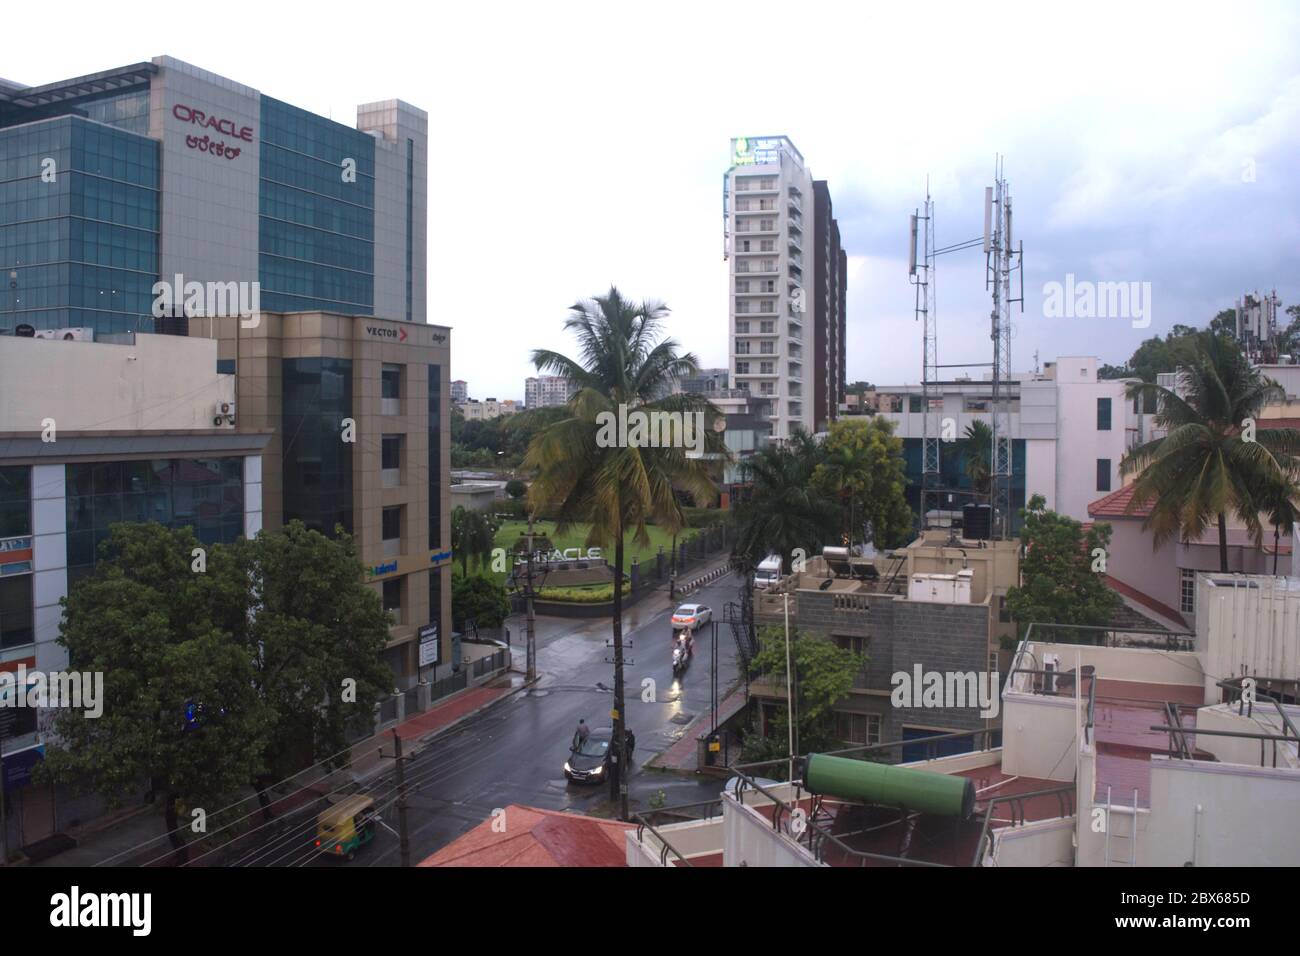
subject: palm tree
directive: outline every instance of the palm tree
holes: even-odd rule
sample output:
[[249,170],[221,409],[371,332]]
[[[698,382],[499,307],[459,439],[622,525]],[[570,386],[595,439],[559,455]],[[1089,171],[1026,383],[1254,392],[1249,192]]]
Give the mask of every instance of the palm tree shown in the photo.
[[967,426],[962,444],[963,468],[977,497],[987,499],[991,478],[992,430],[989,424],[981,420],[975,420]]
[[528,494],[533,511],[556,515],[557,535],[576,523],[590,523],[587,545],[614,546],[613,626],[614,668],[613,747],[619,771],[611,775],[611,797],[619,801],[622,818],[627,819],[622,618],[625,535],[630,531],[638,545],[649,546],[648,524],[656,524],[674,535],[687,523],[673,489],[680,488],[701,503],[717,493],[708,473],[709,459],[725,458],[726,451],[719,434],[708,427],[702,431],[707,458],[690,457],[684,447],[649,447],[607,442],[602,422],[633,411],[696,414],[716,418],[717,409],[696,395],[664,395],[675,382],[698,372],[698,361],[693,354],[679,354],[677,342],[661,338],[661,325],[669,310],[659,302],[632,303],[612,287],[606,294],[573,305],[564,329],[577,336],[580,360],[546,349],[533,350],[532,359],[537,370],[562,375],[579,387],[567,405],[568,415],[550,425],[532,439],[523,466],[537,472]]
[[1135,383],[1128,388],[1128,397],[1153,396],[1159,401],[1156,422],[1167,434],[1132,449],[1120,463],[1121,475],[1136,475],[1129,510],[1150,502],[1151,510],[1143,525],[1154,532],[1154,547],[1179,533],[1186,541],[1201,537],[1213,519],[1218,525],[1220,572],[1228,572],[1226,516],[1230,510],[1260,539],[1258,490],[1300,475],[1300,431],[1288,427],[1255,431],[1257,415],[1270,398],[1284,398],[1284,389],[1250,365],[1235,344],[1205,331],[1197,335],[1189,365],[1179,370],[1177,391],[1149,383]]
[[[1274,532],[1274,548],[1272,573],[1276,576],[1281,532],[1285,528],[1289,535],[1295,523],[1300,520],[1300,509],[1296,502],[1300,495],[1300,488],[1294,482],[1284,478],[1280,480],[1267,483],[1264,487],[1253,491],[1253,502],[1252,509],[1265,515]],[[1257,546],[1261,543],[1262,528],[1256,529],[1255,540]]]
[[467,576],[470,560],[478,569],[490,561],[495,544],[495,536],[501,525],[495,516],[459,505],[451,514],[453,553],[460,559],[463,574]]
[[768,554],[780,554],[783,573],[791,573],[793,552],[798,548],[812,554],[826,543],[835,539],[840,524],[841,510],[835,498],[823,490],[825,483],[814,481],[814,475],[824,459],[823,450],[814,437],[797,427],[784,444],[766,446],[745,461],[746,478],[752,483],[749,495],[735,508],[738,533],[735,555],[743,566],[753,567]]

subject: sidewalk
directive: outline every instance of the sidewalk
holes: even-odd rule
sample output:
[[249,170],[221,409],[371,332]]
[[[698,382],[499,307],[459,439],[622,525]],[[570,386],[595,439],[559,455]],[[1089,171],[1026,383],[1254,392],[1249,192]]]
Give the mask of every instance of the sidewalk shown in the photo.
[[714,726],[723,724],[742,709],[748,701],[743,683],[731,690],[719,703],[716,723],[712,711],[703,713],[688,725],[679,739],[667,749],[646,762],[645,766],[666,770],[693,771],[698,770],[698,737]]

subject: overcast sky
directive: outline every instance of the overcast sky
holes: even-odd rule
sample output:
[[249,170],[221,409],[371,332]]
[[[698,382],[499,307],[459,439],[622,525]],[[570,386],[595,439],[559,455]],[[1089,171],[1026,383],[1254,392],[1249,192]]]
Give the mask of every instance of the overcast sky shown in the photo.
[[[816,178],[828,180],[849,261],[848,378],[888,384],[920,381],[922,345],[907,274],[907,218],[931,183],[940,246],[982,233],[982,194],[1002,153],[1025,251],[1025,309],[1016,315],[1011,364],[1020,371],[1059,355],[1090,354],[1120,364],[1140,341],[1177,323],[1202,324],[1244,291],[1276,287],[1285,306],[1300,301],[1300,17],[1297,4],[929,4],[858,10],[844,2],[473,4],[229,3],[131,7],[76,2],[59,8],[56,30],[45,6],[25,4],[6,10],[7,34],[0,77],[36,85],[168,54],[351,125],[357,104],[396,96],[430,112],[429,319],[453,327],[452,376],[468,380],[472,397],[522,398],[531,347],[570,347],[560,328],[570,303],[614,284],[631,296],[662,298],[673,310],[668,332],[707,366],[727,365],[727,270],[722,255],[722,184],[731,136],[785,134],[797,145]],[[987,362],[991,353],[982,254],[972,251],[941,258],[937,280],[940,363]],[[1151,283],[1150,328],[1134,328],[1130,318],[1046,317],[1044,285],[1074,281]]]

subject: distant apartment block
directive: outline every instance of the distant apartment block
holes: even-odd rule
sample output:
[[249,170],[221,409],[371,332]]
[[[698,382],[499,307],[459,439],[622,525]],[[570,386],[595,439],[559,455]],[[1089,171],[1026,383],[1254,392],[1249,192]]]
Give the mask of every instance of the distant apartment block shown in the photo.
[[458,402],[455,407],[462,413],[466,421],[477,421],[492,420],[505,415],[510,415],[522,410],[518,402],[511,400],[498,401],[494,398],[489,398],[482,401],[476,400],[470,400]]
[[525,408],[532,409],[543,407],[564,405],[577,389],[576,385],[563,376],[545,375],[525,378]]
[[468,383],[464,380],[455,380],[451,382],[451,399],[454,404],[462,403],[468,400]]

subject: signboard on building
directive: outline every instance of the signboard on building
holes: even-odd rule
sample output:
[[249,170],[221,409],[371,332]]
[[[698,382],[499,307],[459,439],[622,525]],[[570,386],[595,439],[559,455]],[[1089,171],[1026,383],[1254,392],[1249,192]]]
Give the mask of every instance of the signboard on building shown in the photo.
[[419,666],[422,667],[440,664],[440,644],[438,630],[438,624],[432,623],[420,628],[418,632],[419,648]]
[[778,164],[779,158],[782,146],[782,140],[777,138],[769,138],[753,139],[745,137],[738,137],[732,140],[732,166]]
[[44,744],[4,755],[0,759],[0,784],[6,792],[15,791],[31,783],[33,770],[44,758]]

